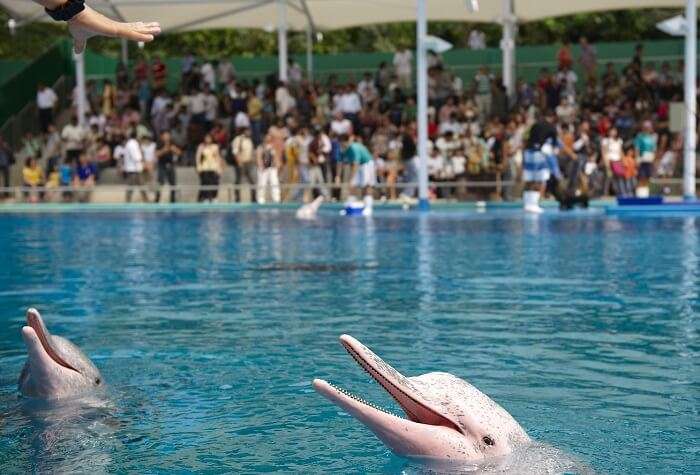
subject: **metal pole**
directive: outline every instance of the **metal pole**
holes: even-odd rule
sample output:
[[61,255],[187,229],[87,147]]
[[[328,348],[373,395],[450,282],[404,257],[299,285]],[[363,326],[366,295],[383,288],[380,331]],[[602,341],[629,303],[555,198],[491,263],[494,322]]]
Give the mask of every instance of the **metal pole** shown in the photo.
[[502,16],[503,14],[502,27],[503,33],[501,42],[502,56],[502,63],[503,69],[502,74],[503,84],[505,87],[509,98],[513,97],[515,93],[515,38],[516,20],[514,14],[512,0],[502,0]]
[[307,77],[309,81],[313,81],[313,34],[311,24],[308,24],[306,31],[306,45],[307,49],[306,51],[307,73]]
[[683,188],[684,200],[696,200],[696,149],[697,139],[696,116],[697,112],[696,101],[697,51],[697,11],[696,0],[687,0],[686,7],[686,31],[685,54],[685,96],[684,100],[686,111],[684,153],[684,165]]
[[128,40],[123,38],[121,40],[121,61],[124,66],[128,66],[129,54]]
[[85,75],[84,52],[80,54],[74,54],[74,59],[76,71],[77,102],[77,110],[78,120],[81,127],[85,127],[86,123],[87,101],[86,90]]
[[278,49],[279,71],[279,80],[285,82],[288,80],[288,57],[287,34],[287,7],[286,0],[277,0],[278,12]]
[[427,27],[427,21],[426,0],[417,0],[417,104],[418,138],[418,170],[419,192],[419,209],[426,212],[429,208],[428,193],[428,177],[427,166],[428,144],[428,116],[427,51],[426,45]]

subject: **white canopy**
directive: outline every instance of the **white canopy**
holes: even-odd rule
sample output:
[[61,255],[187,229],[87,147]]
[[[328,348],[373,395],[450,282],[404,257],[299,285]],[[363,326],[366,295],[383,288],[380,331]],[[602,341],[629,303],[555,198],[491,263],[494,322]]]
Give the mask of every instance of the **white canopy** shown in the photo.
[[[277,0],[87,0],[91,6],[110,16],[130,21],[143,20],[159,21],[166,31],[245,27],[273,30],[277,24]],[[286,0],[288,5],[287,24],[289,29],[302,30],[306,28],[310,20],[316,29],[335,29],[363,25],[416,20],[416,0]],[[637,9],[657,7],[683,7],[685,0],[513,0],[514,13],[519,23],[576,13],[620,9]],[[468,11],[466,0],[427,0],[427,15],[429,20],[485,22],[501,22],[502,0],[480,0],[478,11]],[[9,11],[16,20],[47,20],[40,7],[29,0],[0,0],[0,5]]]

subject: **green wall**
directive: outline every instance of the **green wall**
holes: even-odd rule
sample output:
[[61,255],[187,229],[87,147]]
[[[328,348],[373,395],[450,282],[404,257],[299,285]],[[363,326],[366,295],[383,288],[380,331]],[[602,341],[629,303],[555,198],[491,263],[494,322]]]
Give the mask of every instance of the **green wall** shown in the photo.
[[[335,55],[315,55],[314,60],[314,70],[317,79],[325,79],[331,74],[337,74],[341,80],[353,79],[359,80],[365,71],[375,72],[380,62],[385,61],[391,63],[393,53],[348,53]],[[463,49],[452,50],[443,55],[445,62],[459,75],[466,80],[471,79],[480,65],[487,64],[493,72],[500,73],[501,53],[498,48],[490,48],[482,51],[474,51]],[[542,67],[554,68],[558,45],[552,46],[527,46],[517,48],[516,55],[518,76],[528,80],[534,80]],[[231,58],[239,76],[246,79],[261,78],[277,70],[277,58],[273,56],[262,56],[257,58],[239,57]],[[644,42],[645,56],[649,61],[676,60],[682,58],[684,45],[682,40],[665,40],[661,41]],[[610,61],[621,67],[628,63],[634,52],[635,42],[596,43],[600,65]],[[88,77],[96,78],[112,77],[119,60],[90,52],[86,60]],[[181,58],[171,58],[166,60],[168,68],[168,88],[173,89],[178,86]],[[291,55],[305,69],[306,62],[305,55]],[[577,45],[574,49],[574,57],[578,56]]]

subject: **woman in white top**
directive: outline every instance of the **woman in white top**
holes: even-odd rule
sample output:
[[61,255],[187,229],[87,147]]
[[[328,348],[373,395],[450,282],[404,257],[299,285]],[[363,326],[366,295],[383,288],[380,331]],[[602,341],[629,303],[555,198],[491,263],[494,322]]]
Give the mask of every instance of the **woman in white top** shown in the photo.
[[627,180],[625,172],[625,168],[622,160],[623,154],[623,141],[619,136],[618,128],[611,127],[606,137],[601,140],[601,155],[604,163],[609,175],[612,175],[613,183],[613,187],[617,196],[626,196],[628,192]]
[[211,202],[216,202],[218,194],[218,186],[220,181],[220,177],[223,172],[223,162],[218,144],[214,142],[210,133],[204,137],[204,141],[199,146],[196,153],[196,169],[200,177],[200,182],[201,186],[211,187],[211,188],[199,191],[198,200],[200,202],[206,201]]

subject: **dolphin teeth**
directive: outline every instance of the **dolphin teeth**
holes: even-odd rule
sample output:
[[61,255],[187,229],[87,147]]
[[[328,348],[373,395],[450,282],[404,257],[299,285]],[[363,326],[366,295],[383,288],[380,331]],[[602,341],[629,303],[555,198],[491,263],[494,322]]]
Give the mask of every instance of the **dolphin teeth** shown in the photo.
[[402,417],[389,410],[386,409],[366,400],[365,399],[354,394],[345,389],[335,385],[334,383],[329,383],[331,387],[340,393],[350,398],[370,407],[374,408],[374,409],[384,413],[398,418],[402,418]]

